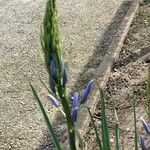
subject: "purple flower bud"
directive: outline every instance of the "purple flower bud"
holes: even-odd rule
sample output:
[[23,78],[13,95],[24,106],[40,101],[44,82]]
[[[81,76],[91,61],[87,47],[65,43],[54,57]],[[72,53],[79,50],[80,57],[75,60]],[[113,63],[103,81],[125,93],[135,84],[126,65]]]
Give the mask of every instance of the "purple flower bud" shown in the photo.
[[54,55],[52,61],[51,59],[50,68],[50,73],[51,77],[53,80],[57,80],[58,72],[58,67],[59,69],[58,64],[56,57]]
[[142,117],[140,117],[141,120],[144,128],[149,135],[150,133],[150,127]]
[[55,94],[56,92],[56,88],[54,82],[50,80],[49,82],[51,91]]
[[63,84],[64,88],[67,83],[68,79],[67,70],[66,66],[64,67],[63,80]]
[[93,86],[93,80],[91,80],[87,85],[83,91],[83,93],[82,93],[80,102],[81,104],[85,102],[90,94],[91,90]]
[[73,98],[72,109],[72,113],[71,118],[73,123],[77,121],[77,117],[78,107],[78,94],[79,93],[75,92]]
[[50,100],[52,104],[56,107],[59,107],[59,103],[57,99],[52,95],[51,94],[47,94],[48,101],[49,100]]
[[140,138],[140,142],[141,148],[143,150],[148,150],[148,148],[147,148],[144,140],[141,136]]

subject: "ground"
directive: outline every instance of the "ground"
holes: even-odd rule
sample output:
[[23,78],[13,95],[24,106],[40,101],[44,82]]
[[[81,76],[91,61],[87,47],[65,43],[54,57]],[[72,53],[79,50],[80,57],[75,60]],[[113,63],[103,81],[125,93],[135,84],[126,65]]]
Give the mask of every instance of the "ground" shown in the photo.
[[[121,144],[123,150],[130,150],[134,149],[134,129],[133,116],[132,97],[136,98],[136,103],[137,123],[138,129],[142,136],[146,138],[146,133],[143,131],[141,123],[139,119],[141,116],[148,120],[148,118],[144,110],[144,108],[146,97],[146,82],[148,75],[148,67],[150,64],[150,9],[150,5],[149,1],[145,1],[144,3],[140,5],[140,9],[135,18],[131,26],[128,34],[126,38],[121,52],[119,57],[115,63],[112,69],[112,73],[106,86],[105,93],[107,112],[108,113],[111,133],[111,144],[114,145],[115,140],[113,134],[113,126],[114,120],[113,116],[114,116],[113,108],[115,107],[117,111],[119,117],[120,127]],[[98,149],[94,142],[95,138],[94,131],[90,123],[89,129],[85,137],[85,141],[86,149],[94,150]],[[99,104],[94,114],[95,121],[97,126],[99,125],[99,120],[100,116],[99,109]]]

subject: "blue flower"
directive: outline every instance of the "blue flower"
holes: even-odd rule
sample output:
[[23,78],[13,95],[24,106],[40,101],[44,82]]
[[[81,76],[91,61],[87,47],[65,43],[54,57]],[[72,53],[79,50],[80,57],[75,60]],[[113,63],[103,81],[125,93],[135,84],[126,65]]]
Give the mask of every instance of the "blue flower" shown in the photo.
[[68,79],[67,70],[66,66],[64,67],[63,78],[63,84],[64,88],[67,83]]
[[51,59],[50,68],[50,73],[51,77],[53,80],[57,80],[58,70],[58,65],[57,61],[55,57],[53,57],[52,61]]
[[48,101],[49,100],[50,100],[52,104],[56,107],[60,107],[58,106],[60,105],[58,101],[53,95],[49,94],[47,94]]
[[55,94],[56,94],[56,87],[53,81],[51,79],[49,82],[51,91]]
[[148,148],[147,148],[144,140],[141,136],[140,138],[140,143],[142,150],[148,150]]
[[72,109],[71,119],[73,123],[77,121],[78,105],[78,94],[76,91],[73,96]]
[[141,119],[143,126],[147,133],[150,134],[150,127],[142,117],[139,119]]
[[81,104],[85,102],[90,94],[91,91],[93,86],[93,80],[91,80],[87,85],[83,91],[83,93],[82,93],[80,102]]

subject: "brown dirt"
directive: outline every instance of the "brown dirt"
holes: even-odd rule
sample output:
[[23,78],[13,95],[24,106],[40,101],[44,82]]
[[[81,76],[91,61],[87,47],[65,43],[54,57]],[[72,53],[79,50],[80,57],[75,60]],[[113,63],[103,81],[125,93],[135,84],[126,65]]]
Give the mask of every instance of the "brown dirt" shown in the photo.
[[[113,126],[114,118],[113,120],[114,113],[113,109],[116,108],[119,118],[120,126],[120,130],[122,150],[128,150],[134,149],[134,127],[133,118],[132,97],[134,96],[136,100],[137,125],[140,133],[145,137],[145,133],[142,128],[141,123],[139,120],[140,116],[141,116],[147,119],[147,117],[144,111],[144,106],[146,98],[146,80],[148,72],[148,67],[150,64],[150,6],[150,1],[145,1],[140,7],[140,9],[130,28],[129,32],[126,38],[120,55],[118,59],[114,64],[112,69],[112,73],[106,87],[105,93],[107,112],[109,116],[110,128],[111,132],[112,130],[111,137],[111,142],[114,146],[115,140],[113,133]],[[95,134],[93,129],[89,124],[89,129],[85,137],[85,149],[92,150],[98,149],[95,140]],[[94,114],[95,121],[97,126],[99,126],[99,120],[100,116],[99,109],[99,104]]]

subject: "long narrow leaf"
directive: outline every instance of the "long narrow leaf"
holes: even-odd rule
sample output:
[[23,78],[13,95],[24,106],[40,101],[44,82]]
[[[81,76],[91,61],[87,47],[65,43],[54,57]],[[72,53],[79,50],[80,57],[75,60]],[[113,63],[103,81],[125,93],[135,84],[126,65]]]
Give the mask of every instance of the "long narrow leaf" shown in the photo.
[[50,90],[42,80],[40,76],[39,79],[42,84],[49,93],[53,95],[53,94]]
[[87,108],[91,119],[92,124],[94,128],[96,135],[96,141],[98,145],[100,150],[102,150],[102,146],[100,138],[98,132],[98,130],[95,124],[91,113],[90,108]]
[[120,150],[119,136],[119,123],[118,116],[116,110],[117,109],[114,109],[115,115],[115,131],[116,145],[116,150]]
[[134,119],[134,139],[135,137],[134,141],[135,145],[135,150],[138,150],[138,138],[137,131],[136,118],[136,113],[135,102],[135,98],[133,98],[133,105]]
[[61,150],[61,148],[57,137],[54,131],[49,119],[45,110],[42,103],[39,98],[36,91],[30,82],[30,86],[31,88],[36,101],[40,109],[40,111],[41,111],[44,118],[46,124],[48,128],[48,130],[52,138],[52,140],[57,150]]
[[109,131],[107,117],[105,108],[104,95],[102,90],[99,86],[99,90],[101,99],[101,114],[102,122],[101,120],[102,124],[101,122],[102,126],[102,138],[103,150],[111,150],[110,139],[109,135]]
[[149,68],[149,72],[148,77],[146,91],[147,89],[147,105],[146,103],[147,109],[147,113],[150,119],[150,66]]

